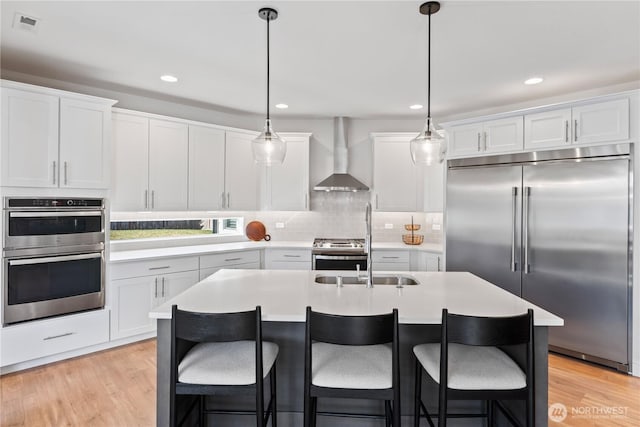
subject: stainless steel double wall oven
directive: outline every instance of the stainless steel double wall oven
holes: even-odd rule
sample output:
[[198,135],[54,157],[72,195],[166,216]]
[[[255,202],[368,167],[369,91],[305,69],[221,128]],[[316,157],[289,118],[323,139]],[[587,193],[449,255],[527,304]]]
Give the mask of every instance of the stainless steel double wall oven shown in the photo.
[[3,324],[7,324],[104,307],[105,249],[105,212],[104,199],[49,198],[16,198],[8,197],[4,199],[3,274]]

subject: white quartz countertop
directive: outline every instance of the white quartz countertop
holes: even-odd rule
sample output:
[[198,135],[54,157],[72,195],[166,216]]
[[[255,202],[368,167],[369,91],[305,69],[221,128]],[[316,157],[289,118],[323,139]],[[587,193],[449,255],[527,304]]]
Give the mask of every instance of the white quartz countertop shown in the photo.
[[394,285],[377,285],[369,289],[362,285],[342,285],[317,284],[314,280],[316,275],[329,275],[338,273],[347,276],[354,272],[345,272],[288,270],[243,270],[223,269],[208,277],[174,298],[152,310],[149,314],[151,318],[166,319],[171,318],[171,306],[176,303],[180,309],[199,312],[228,312],[249,310],[261,305],[263,321],[304,322],[306,305],[317,311],[345,315],[365,315],[387,313],[394,308],[398,308],[400,324],[441,324],[441,310],[446,307],[452,313],[482,316],[506,316],[522,314],[529,308],[534,308],[534,322],[536,326],[563,326],[562,319],[470,273],[462,272],[415,272],[409,273],[375,272],[376,275],[389,274],[410,276],[418,280],[419,284],[398,288]]
[[[244,250],[269,248],[286,249],[312,249],[313,241],[242,241],[242,242],[196,245],[169,247],[137,250],[111,251],[109,262],[114,263],[159,258],[179,256],[200,255],[212,253],[220,253]],[[442,244],[426,243],[419,245],[407,245],[401,242],[374,242],[372,244],[372,249],[376,250],[414,250],[437,253],[442,253]]]

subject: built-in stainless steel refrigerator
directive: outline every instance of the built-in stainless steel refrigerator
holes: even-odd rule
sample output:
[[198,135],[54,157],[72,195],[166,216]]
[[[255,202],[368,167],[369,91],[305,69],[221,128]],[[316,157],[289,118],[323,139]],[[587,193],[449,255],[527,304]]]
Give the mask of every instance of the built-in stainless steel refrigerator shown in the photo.
[[628,144],[613,145],[453,160],[448,160],[446,195],[446,263],[448,271],[469,271],[563,318],[566,326],[549,328],[549,343],[552,350],[628,371],[630,358],[632,265],[631,260],[632,228],[632,147]]

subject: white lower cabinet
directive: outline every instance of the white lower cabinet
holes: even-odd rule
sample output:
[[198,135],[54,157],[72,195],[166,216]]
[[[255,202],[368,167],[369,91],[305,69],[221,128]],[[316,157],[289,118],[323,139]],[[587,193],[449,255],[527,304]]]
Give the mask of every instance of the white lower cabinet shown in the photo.
[[410,271],[410,255],[409,251],[403,250],[392,251],[378,250],[372,250],[372,264],[374,273],[377,271]]
[[410,258],[411,271],[444,271],[442,257],[440,254],[431,253],[420,251],[411,251]]
[[33,321],[5,327],[0,330],[0,366],[9,366],[14,364],[91,346],[109,341],[109,311],[102,309],[93,311],[43,320]]
[[228,252],[217,254],[204,255],[200,256],[200,268],[199,279],[202,280],[221,269],[225,268],[238,269],[261,269],[261,254],[260,250],[248,250],[246,251],[240,251]]
[[182,292],[199,281],[198,262],[198,257],[180,257],[175,258],[145,261],[139,261],[116,264],[112,266],[111,295],[112,314],[111,325],[111,339],[117,339],[155,331],[157,323],[148,316],[150,310]]
[[311,250],[303,249],[265,249],[265,269],[296,270],[311,270]]

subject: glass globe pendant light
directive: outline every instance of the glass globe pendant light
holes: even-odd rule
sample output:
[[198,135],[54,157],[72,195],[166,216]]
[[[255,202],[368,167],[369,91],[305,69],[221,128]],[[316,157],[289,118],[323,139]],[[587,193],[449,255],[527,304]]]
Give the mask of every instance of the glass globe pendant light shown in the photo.
[[267,25],[267,113],[265,123],[262,131],[258,137],[252,141],[252,148],[254,161],[259,164],[263,164],[268,166],[274,164],[281,164],[284,160],[286,153],[286,142],[273,130],[269,113],[270,109],[269,85],[270,81],[270,73],[269,62],[270,52],[269,23],[277,18],[278,14],[276,10],[271,8],[261,8],[259,11],[260,18],[266,21]]
[[420,13],[424,15],[428,15],[428,60],[427,83],[427,116],[423,130],[413,139],[410,142],[410,150],[412,161],[416,164],[430,165],[444,160],[444,156],[446,152],[446,141],[439,134],[435,128],[431,117],[430,100],[430,74],[431,62],[430,57],[431,35],[431,15],[436,13],[440,8],[440,3],[436,1],[429,1],[421,5],[419,9]]

